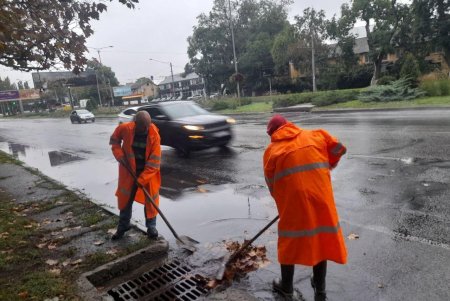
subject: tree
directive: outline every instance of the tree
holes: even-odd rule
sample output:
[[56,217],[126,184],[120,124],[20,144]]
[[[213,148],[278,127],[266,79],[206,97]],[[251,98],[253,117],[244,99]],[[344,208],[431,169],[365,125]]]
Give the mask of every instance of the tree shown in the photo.
[[446,62],[450,67],[450,39],[449,35],[450,29],[450,4],[448,0],[429,0],[425,1],[421,0],[414,0],[412,4],[413,20],[410,27],[412,31],[409,37],[414,43],[413,47],[414,53],[420,54],[422,57],[438,49],[443,51]]
[[189,74],[195,72],[194,67],[189,63],[187,63],[184,68],[183,78],[184,77],[185,77]]
[[409,53],[406,56],[401,68],[400,75],[401,77],[406,79],[410,82],[413,87],[417,84],[417,80],[420,75],[420,71],[418,63],[416,59],[413,54]]
[[[298,60],[296,65],[301,66],[301,70],[309,70],[312,77],[315,77],[315,73],[317,70],[316,64],[322,67],[326,66],[329,53],[329,48],[324,42],[327,37],[327,24],[324,10],[317,11],[313,8],[307,8],[303,11],[303,15],[295,17],[296,22],[295,26],[297,31],[298,36],[297,40],[300,60]],[[313,78],[313,91],[315,91],[315,78]]]
[[[268,86],[267,81],[262,79],[262,68],[273,68],[274,64],[271,55],[274,37],[282,31],[287,22],[287,7],[291,1],[257,0],[232,1],[233,21],[233,26],[235,30],[235,43],[240,72],[245,78],[245,88],[254,91],[260,91]],[[197,17],[198,23],[194,28],[193,34],[188,39],[188,54],[192,65],[196,73],[205,78],[207,91],[218,91],[223,84],[230,90],[234,90],[235,86],[230,84],[229,78],[235,73],[229,12],[227,0],[215,0],[212,10],[207,14],[202,14]]]
[[7,77],[2,80],[0,76],[0,91],[15,90],[16,90],[16,88],[14,84],[11,84],[9,77]]
[[[98,20],[101,13],[107,10],[105,2],[114,0],[99,1],[98,3],[87,0],[74,0],[70,1],[56,0],[0,0],[0,64],[18,70],[27,71],[48,69],[53,66],[62,66],[66,69],[71,69],[76,73],[82,70],[87,61],[85,55],[86,49],[86,39],[94,33],[90,23],[94,20]],[[139,0],[117,0],[130,8],[134,8],[134,4]]]
[[[369,47],[369,56],[374,65],[374,70],[371,84],[374,85],[380,76],[383,58],[389,53],[392,53],[397,42],[400,36],[401,30],[406,22],[409,15],[408,6],[395,0],[352,0],[351,7],[341,6],[341,19],[344,18],[343,24],[353,27],[357,20],[363,20]],[[345,37],[344,33],[341,37]]]
[[19,90],[23,90],[24,89],[24,85],[23,85],[22,81],[18,81],[17,86],[17,87]]
[[283,30],[275,37],[271,51],[272,58],[274,63],[275,73],[278,75],[287,75],[289,70],[289,62],[293,59],[293,55],[290,52],[290,48],[296,39],[296,34],[294,26],[290,24],[286,24]]
[[354,24],[354,16],[350,6],[344,3],[341,7],[341,18],[337,19],[336,15],[329,21],[327,21],[327,34],[329,39],[337,42],[332,53],[337,60],[338,68],[343,70],[345,72],[351,72],[353,68],[357,65],[357,57],[354,52],[353,49],[355,42],[355,36],[351,34]]

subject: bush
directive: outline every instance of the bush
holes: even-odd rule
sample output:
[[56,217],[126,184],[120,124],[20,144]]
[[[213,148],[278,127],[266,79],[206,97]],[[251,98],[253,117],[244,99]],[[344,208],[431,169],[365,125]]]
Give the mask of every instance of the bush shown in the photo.
[[425,91],[428,96],[446,96],[450,95],[450,79],[442,79],[440,80],[428,80],[422,81],[421,85],[420,83],[420,88]]
[[96,109],[97,109],[98,105],[97,104],[94,100],[90,99],[91,100],[88,100],[86,104],[86,108],[88,111],[92,111]]
[[317,106],[323,106],[355,100],[358,96],[361,90],[359,89],[349,89],[347,90],[334,90],[330,91],[308,92],[296,94],[292,94],[286,97],[280,98],[275,100],[273,104],[274,108],[282,107],[286,107],[300,104],[311,103]]
[[229,103],[225,101],[215,101],[211,109],[214,111],[229,109],[230,107]]
[[248,98],[242,98],[240,101],[240,105],[242,106],[249,105],[252,103],[252,100]]
[[393,76],[387,75],[380,77],[377,82],[378,85],[386,85],[390,84],[396,80],[397,79]]
[[425,95],[425,92],[417,88],[412,88],[408,79],[403,78],[393,82],[388,85],[380,85],[371,87],[361,91],[360,95],[358,99],[363,102],[385,102],[403,100],[409,100],[421,97]]
[[416,59],[412,54],[408,53],[406,56],[401,68],[400,73],[400,77],[403,78],[408,79],[408,81],[411,85],[416,86],[417,84],[417,80],[420,75],[420,71],[418,63]]

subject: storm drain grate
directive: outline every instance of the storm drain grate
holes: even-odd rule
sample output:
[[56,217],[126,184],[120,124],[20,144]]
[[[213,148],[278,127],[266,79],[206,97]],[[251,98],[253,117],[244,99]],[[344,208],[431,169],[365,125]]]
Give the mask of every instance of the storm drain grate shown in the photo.
[[206,294],[207,290],[201,287],[195,278],[189,277],[192,269],[182,264],[177,259],[167,263],[162,266],[145,273],[136,278],[123,283],[107,292],[117,301],[138,300],[146,300],[169,301],[175,300],[190,301],[197,300]]

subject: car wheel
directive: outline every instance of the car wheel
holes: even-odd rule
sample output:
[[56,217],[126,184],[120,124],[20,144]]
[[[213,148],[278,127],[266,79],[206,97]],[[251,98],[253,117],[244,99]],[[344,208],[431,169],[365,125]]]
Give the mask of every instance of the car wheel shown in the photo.
[[187,148],[176,148],[177,155],[182,158],[189,158],[190,154],[190,150]]
[[95,119],[92,119],[92,123],[96,122],[95,121]]
[[70,119],[71,123],[74,124],[74,120],[72,119]]
[[81,119],[78,119],[78,123],[81,124]]

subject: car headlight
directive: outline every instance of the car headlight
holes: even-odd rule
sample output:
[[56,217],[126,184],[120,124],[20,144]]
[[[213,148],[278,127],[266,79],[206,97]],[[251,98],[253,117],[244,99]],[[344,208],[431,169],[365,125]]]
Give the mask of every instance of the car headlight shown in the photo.
[[183,127],[188,130],[196,131],[201,130],[205,129],[204,128],[203,126],[189,125],[184,125]]
[[228,118],[226,119],[227,123],[231,124],[235,124],[236,122],[237,121],[233,118]]

